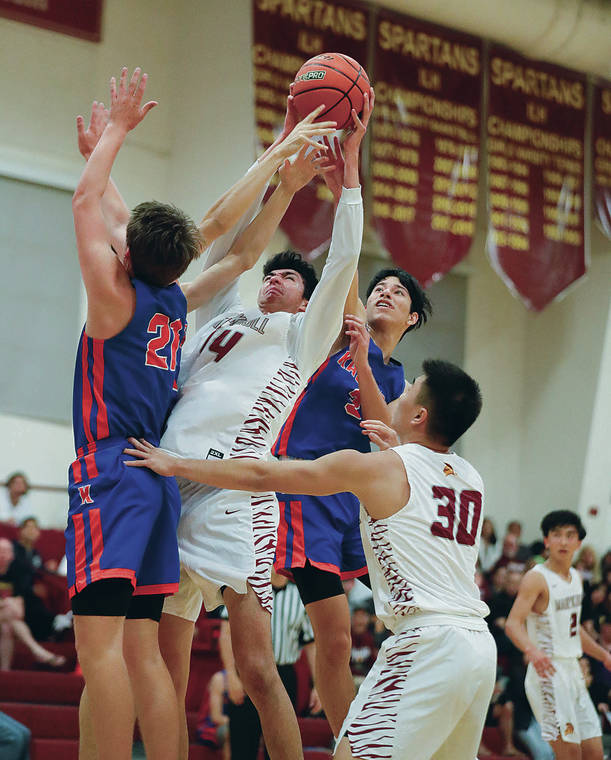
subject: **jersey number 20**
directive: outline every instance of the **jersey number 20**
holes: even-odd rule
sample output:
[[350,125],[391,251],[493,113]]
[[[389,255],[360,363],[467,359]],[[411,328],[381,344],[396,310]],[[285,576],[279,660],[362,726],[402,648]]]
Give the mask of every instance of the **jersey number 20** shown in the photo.
[[432,534],[445,539],[454,540],[461,545],[474,546],[481,515],[482,503],[482,496],[480,492],[473,490],[465,490],[460,492],[458,500],[458,524],[456,530],[454,530],[457,514],[456,506],[457,495],[454,489],[441,486],[433,486],[432,491],[433,498],[437,501],[438,516],[440,520],[433,522],[430,528]]

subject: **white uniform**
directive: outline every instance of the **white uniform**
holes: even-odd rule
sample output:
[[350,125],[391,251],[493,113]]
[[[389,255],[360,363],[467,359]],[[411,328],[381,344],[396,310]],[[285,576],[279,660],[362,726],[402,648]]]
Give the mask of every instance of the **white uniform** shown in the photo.
[[[236,283],[207,305],[208,316],[213,315],[184,348],[179,380],[179,398],[169,418],[160,446],[181,456],[200,458],[267,458],[278,431],[308,379],[326,357],[341,328],[344,303],[357,265],[362,235],[362,206],[360,188],[344,189],[337,209],[329,255],[319,282],[304,313],[263,313],[256,307],[242,307]],[[275,551],[278,509],[275,493],[259,494],[220,490],[187,481],[180,483],[182,504],[178,535],[182,568],[180,592],[167,600],[163,611],[191,620],[198,618],[202,597],[208,611],[223,603],[220,590],[224,585],[245,594],[248,581],[264,606],[271,611],[270,569]],[[231,244],[231,239],[225,238],[210,252],[218,260]]]
[[596,711],[589,696],[578,660],[582,654],[580,631],[580,621],[583,590],[581,577],[575,569],[570,568],[570,582],[543,565],[537,565],[531,571],[543,574],[549,593],[549,604],[542,614],[530,613],[526,620],[527,632],[532,642],[552,660],[556,672],[550,677],[540,678],[532,664],[528,665],[525,683],[526,694],[536,719],[541,726],[542,736],[546,741],[562,740],[566,742],[577,743],[601,735],[601,728]]
[[411,490],[410,499],[403,509],[386,519],[374,520],[361,508],[361,530],[377,615],[393,633],[384,643],[376,661],[353,702],[339,736],[347,735],[354,756],[362,759],[421,760],[471,760],[476,755],[495,681],[497,648],[484,620],[489,610],[480,597],[474,579],[483,514],[483,483],[477,471],[465,460],[454,453],[440,453],[416,444],[407,444],[393,449],[403,462]]

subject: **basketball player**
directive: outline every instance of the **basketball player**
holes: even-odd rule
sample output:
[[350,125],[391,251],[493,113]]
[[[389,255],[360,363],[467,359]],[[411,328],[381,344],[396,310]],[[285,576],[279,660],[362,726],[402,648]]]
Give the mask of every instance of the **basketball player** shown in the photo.
[[[120,237],[108,229],[103,211],[111,167],[128,131],[134,128],[156,103],[141,104],[147,78],[137,68],[128,84],[127,69],[123,69],[118,89],[111,79],[111,108],[107,124],[100,118],[101,135],[79,129],[80,142],[92,140],[95,145],[73,197],[73,209],[79,259],[88,299],[87,323],[80,342],[75,376],[74,426],[77,457],[70,470],[70,513],[66,532],[69,582],[77,647],[85,678],[98,758],[130,758],[133,729],[133,695],[149,758],[178,757],[178,719],[173,685],[159,652],[157,631],[164,595],[178,588],[178,554],[175,534],[180,502],[175,482],[164,478],[126,478],[122,452],[127,432],[137,428],[157,440],[176,394],[176,381],[186,326],[186,310],[199,304],[246,268],[245,242],[241,237],[224,261],[181,288],[173,282],[200,253],[202,236],[220,234],[215,218],[220,208],[230,219],[237,199],[228,192],[205,218],[199,230],[179,209],[154,202],[139,205],[128,220],[124,257],[118,258],[111,245]],[[314,113],[276,151],[269,154],[274,165],[255,169],[262,186],[280,163],[313,134],[320,134],[321,125],[311,126]],[[283,182],[248,231],[257,242],[266,217],[288,203]],[[317,166],[301,152],[296,165]],[[285,166],[284,174],[296,171]]]
[[603,662],[606,668],[611,670],[611,654],[596,643],[580,624],[583,590],[580,574],[570,565],[586,533],[578,515],[568,510],[558,510],[545,515],[541,524],[544,544],[550,555],[544,564],[534,566],[524,577],[504,629],[514,644],[525,653],[528,665],[525,683],[526,693],[534,715],[540,725],[543,739],[549,742],[557,760],[603,760],[600,722],[586,688],[578,660],[583,652]]
[[[391,355],[405,333],[424,324],[431,309],[429,299],[416,279],[400,268],[379,270],[368,286],[366,309],[359,300],[356,276],[345,306],[346,333],[342,331],[326,361],[317,370],[296,403],[273,448],[273,453],[280,458],[313,459],[342,449],[371,450],[359,424],[362,418],[386,419],[389,424],[393,406],[405,388],[404,368]],[[325,713],[336,736],[340,729],[354,695],[354,683],[350,669],[351,643],[351,618],[341,579],[366,575],[367,569],[359,529],[359,503],[355,495],[349,492],[323,496],[308,496],[301,494],[276,494],[281,508],[275,571],[292,573],[313,626],[316,640],[316,683]],[[334,176],[337,170],[324,176],[330,188],[335,191]],[[335,155],[341,159],[341,151],[336,144]]]
[[[180,378],[180,395],[160,445],[182,456],[201,456],[211,458],[267,458],[281,425],[307,379],[325,357],[341,325],[342,307],[358,262],[362,233],[362,207],[358,171],[359,148],[371,111],[366,98],[362,123],[353,111],[355,127],[345,165],[344,188],[336,214],[330,252],[318,286],[312,267],[291,251],[279,254],[267,262],[256,308],[241,305],[237,282],[198,314],[202,327],[187,347]],[[231,624],[233,652],[243,684],[260,715],[265,742],[272,759],[302,757],[301,741],[294,711],[275,669],[270,631],[271,595],[270,573],[275,549],[278,512],[275,494],[232,493],[181,482],[182,510],[178,533],[182,569],[179,593],[166,603],[160,627],[160,644],[174,680],[180,706],[184,711],[193,629],[203,601],[208,611],[225,602]],[[224,254],[222,238],[212,247],[208,261],[215,261]],[[186,738],[186,718],[182,730]]]
[[399,399],[393,421],[403,445],[373,454],[344,450],[313,461],[255,462],[215,462],[179,459],[132,438],[129,453],[142,461],[129,461],[129,466],[147,465],[160,474],[175,474],[218,487],[248,488],[253,491],[276,490],[325,495],[351,490],[361,501],[361,528],[377,615],[393,633],[384,643],[374,666],[362,684],[339,733],[336,755],[340,759],[442,760],[471,759],[476,754],[496,676],[496,649],[484,619],[488,611],[474,582],[483,505],[483,483],[477,471],[449,448],[476,420],[482,404],[479,387],[466,373],[446,361],[424,361],[424,372]]

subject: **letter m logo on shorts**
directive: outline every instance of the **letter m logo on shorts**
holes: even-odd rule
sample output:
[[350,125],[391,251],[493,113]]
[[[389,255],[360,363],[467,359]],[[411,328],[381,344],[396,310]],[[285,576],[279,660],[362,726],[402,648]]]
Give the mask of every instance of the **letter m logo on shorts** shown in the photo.
[[87,484],[78,488],[82,506],[83,504],[93,504],[94,501],[90,494],[90,489],[91,485]]

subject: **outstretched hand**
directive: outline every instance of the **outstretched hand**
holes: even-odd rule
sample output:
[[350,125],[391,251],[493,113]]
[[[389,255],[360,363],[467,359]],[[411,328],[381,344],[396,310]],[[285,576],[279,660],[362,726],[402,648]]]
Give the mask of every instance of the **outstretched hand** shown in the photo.
[[375,102],[375,94],[372,87],[369,92],[363,94],[364,102],[363,106],[362,119],[359,118],[354,108],[351,113],[353,124],[349,127],[347,135],[344,141],[344,150],[358,150],[367,128]]
[[125,448],[123,453],[135,457],[135,459],[130,461],[125,461],[125,466],[136,467],[146,467],[163,476],[173,476],[178,458],[171,454],[154,446],[143,439],[128,438],[128,439],[133,448]]
[[325,156],[325,162],[323,165],[329,169],[324,175],[325,182],[333,195],[337,205],[341,196],[344,173],[344,160],[339,139],[336,135],[333,139],[333,146],[327,136],[324,136],[324,143],[327,149]]
[[110,79],[111,105],[109,119],[109,123],[120,125],[127,131],[134,129],[144,118],[149,111],[159,103],[155,101],[149,101],[143,107],[141,105],[148,77],[146,73],[141,74],[141,69],[137,66],[128,84],[128,70],[125,66],[121,72],[118,89],[115,77]]
[[317,142],[315,138],[321,138],[332,133],[336,128],[336,122],[332,121],[327,121],[316,123],[313,122],[326,106],[320,105],[313,111],[296,125],[282,142],[276,147],[277,155],[283,158],[288,158],[298,151],[304,144],[308,144],[320,149],[326,150],[326,147]]
[[346,314],[344,318],[345,326],[345,334],[349,337],[350,341],[349,349],[352,360],[357,368],[357,373],[360,364],[364,361],[368,361],[368,354],[370,337],[365,320],[354,315]]
[[328,166],[324,153],[321,149],[312,150],[308,153],[310,146],[305,143],[292,164],[287,158],[279,171],[281,182],[290,192],[295,193],[297,192],[311,181],[316,174],[322,174],[333,170],[333,166]]
[[368,419],[360,422],[363,434],[368,436],[372,443],[378,446],[382,451],[399,445],[400,441],[396,431],[381,421]]
[[83,157],[88,160],[99,140],[109,120],[109,110],[105,108],[103,102],[93,101],[89,124],[86,130],[83,117],[80,115],[76,117],[78,146],[80,152]]

